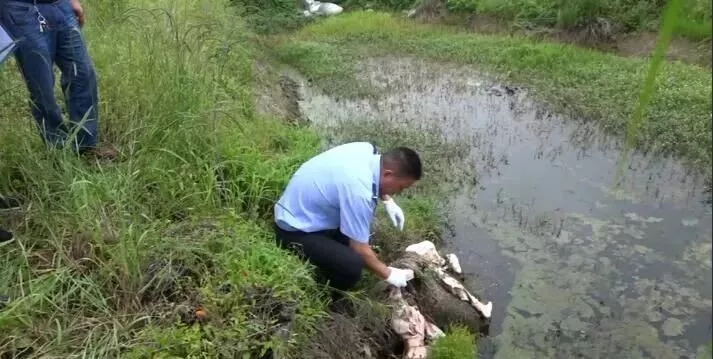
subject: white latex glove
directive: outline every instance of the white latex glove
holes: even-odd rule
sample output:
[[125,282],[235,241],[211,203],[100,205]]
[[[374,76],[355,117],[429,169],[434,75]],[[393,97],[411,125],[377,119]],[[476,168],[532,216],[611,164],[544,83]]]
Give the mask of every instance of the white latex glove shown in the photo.
[[395,202],[392,198],[387,198],[389,199],[383,201],[386,210],[394,226],[398,228],[399,230],[403,230],[404,223],[405,221],[405,217],[403,211]]
[[406,286],[408,281],[414,278],[414,274],[413,270],[409,269],[401,269],[392,267],[388,267],[390,271],[390,273],[386,281],[393,286],[401,288]]

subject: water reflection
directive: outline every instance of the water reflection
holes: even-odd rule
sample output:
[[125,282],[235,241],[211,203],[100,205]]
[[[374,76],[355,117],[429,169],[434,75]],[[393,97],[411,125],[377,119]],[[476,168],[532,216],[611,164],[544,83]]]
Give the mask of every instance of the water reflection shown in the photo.
[[673,160],[634,153],[626,158],[624,177],[617,178],[622,144],[602,134],[594,122],[562,118],[530,99],[536,94],[488,80],[487,76],[466,68],[431,64],[419,60],[383,58],[364,63],[360,74],[381,92],[374,99],[335,99],[307,87],[301,109],[313,122],[328,125],[385,121],[406,128],[419,128],[442,134],[448,141],[464,141],[469,144],[452,167],[476,168],[477,180],[462,182],[453,198],[449,220],[452,236],[450,241],[475,287],[496,303],[490,337],[482,341],[481,356],[499,358],[693,358],[711,337],[711,209],[704,201],[702,180]]

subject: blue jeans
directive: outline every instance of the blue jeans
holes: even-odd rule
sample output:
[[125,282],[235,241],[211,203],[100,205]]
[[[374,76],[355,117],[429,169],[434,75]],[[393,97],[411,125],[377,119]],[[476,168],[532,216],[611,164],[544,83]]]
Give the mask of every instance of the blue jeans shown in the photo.
[[[96,74],[76,18],[73,13],[69,0],[59,0],[50,4],[34,4],[30,1],[4,1],[5,6],[0,6],[0,21],[10,35],[18,42],[15,55],[30,94],[30,104],[32,112],[46,143],[57,146],[63,146],[71,142],[75,151],[81,152],[96,146],[98,127],[98,95]],[[69,119],[69,124],[64,122],[61,110],[54,93],[55,76],[53,69],[55,63],[61,71],[61,84]],[[45,24],[41,26],[41,18]]]

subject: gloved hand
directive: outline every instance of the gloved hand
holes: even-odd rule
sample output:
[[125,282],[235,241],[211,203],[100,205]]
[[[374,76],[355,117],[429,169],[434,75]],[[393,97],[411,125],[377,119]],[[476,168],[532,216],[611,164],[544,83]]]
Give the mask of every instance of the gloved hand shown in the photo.
[[388,267],[390,271],[390,273],[386,281],[393,286],[401,288],[406,286],[408,281],[414,278],[414,274],[413,270],[409,269],[401,269],[392,267]]
[[397,205],[393,199],[389,197],[388,199],[383,201],[386,210],[394,226],[398,228],[399,230],[403,230],[404,223],[405,221],[405,217],[402,209]]

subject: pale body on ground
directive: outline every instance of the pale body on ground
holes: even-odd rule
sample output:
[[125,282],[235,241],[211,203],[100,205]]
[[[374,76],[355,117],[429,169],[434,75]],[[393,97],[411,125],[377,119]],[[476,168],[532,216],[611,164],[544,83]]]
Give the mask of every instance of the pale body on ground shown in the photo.
[[[391,323],[393,330],[404,340],[404,356],[408,359],[421,359],[428,357],[428,345],[434,340],[445,335],[443,331],[434,324],[426,319],[417,306],[409,304],[402,295],[402,289],[391,286],[388,299],[393,308]],[[492,302],[484,304],[467,291],[461,283],[446,272],[447,268],[460,275],[461,269],[456,255],[451,253],[447,255],[448,260],[441,257],[433,243],[429,241],[424,241],[419,243],[408,246],[405,251],[417,254],[427,261],[439,278],[444,286],[453,295],[473,306],[484,318],[489,319],[492,313]]]

